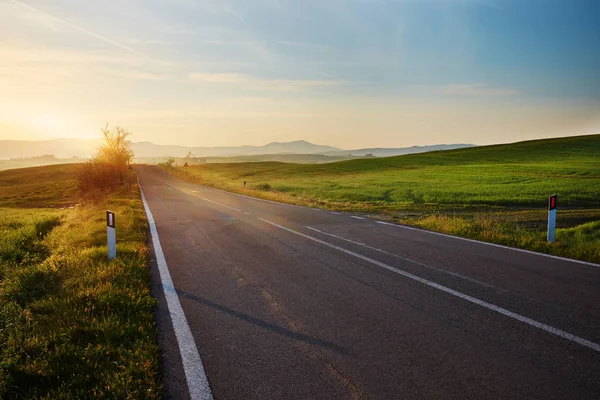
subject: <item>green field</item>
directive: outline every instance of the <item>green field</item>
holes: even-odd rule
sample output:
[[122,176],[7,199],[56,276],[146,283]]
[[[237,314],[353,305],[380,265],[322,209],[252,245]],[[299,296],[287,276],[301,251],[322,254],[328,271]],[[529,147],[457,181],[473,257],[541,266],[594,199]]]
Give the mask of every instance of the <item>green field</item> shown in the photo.
[[[575,137],[543,140],[384,158],[354,160],[320,165],[290,164],[267,162],[257,163],[211,164],[189,167],[186,172],[183,168],[167,168],[172,173],[194,182],[267,199],[324,208],[377,214],[393,220],[469,237],[596,261],[600,261],[600,243],[597,237],[586,233],[595,230],[600,219],[600,134]],[[543,242],[548,195],[559,194],[560,209],[558,220],[559,235],[564,238],[552,247]],[[567,228],[580,230],[585,233],[567,233]],[[577,240],[566,240],[567,236],[576,236]],[[245,180],[248,188],[242,188]]]
[[0,171],[0,207],[59,207],[70,206],[77,203],[76,170],[76,164],[65,164]]
[[5,160],[0,160],[0,171],[5,170],[12,169],[36,167],[44,166],[61,164],[82,163],[88,161],[85,159],[76,157],[59,159],[52,156],[41,156],[37,157],[26,158]]
[[[115,193],[96,204],[81,204],[68,208],[77,202],[74,179],[77,165],[63,165],[0,172],[0,359],[0,398],[80,399],[97,397],[108,398],[160,398],[158,351],[154,321],[155,299],[151,296],[146,242],[147,224],[137,187]],[[105,212],[107,207],[117,213],[118,258],[110,263],[107,259]]]

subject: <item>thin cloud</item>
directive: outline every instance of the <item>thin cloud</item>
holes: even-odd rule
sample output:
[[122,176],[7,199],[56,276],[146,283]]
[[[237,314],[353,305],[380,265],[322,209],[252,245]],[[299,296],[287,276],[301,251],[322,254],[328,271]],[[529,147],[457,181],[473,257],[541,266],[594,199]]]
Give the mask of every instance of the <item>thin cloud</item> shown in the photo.
[[22,7],[34,12],[38,13],[52,20],[56,21],[97,39],[127,51],[138,54],[142,55],[144,54],[126,45],[109,38],[86,29],[55,16],[35,8],[27,4],[17,0],[11,0],[11,2]]
[[512,96],[520,94],[520,91],[515,89],[510,88],[496,87],[481,83],[468,83],[464,84],[452,84],[439,87],[439,92],[446,95],[478,96]]
[[200,73],[192,73],[188,76],[193,82],[211,84],[238,85],[253,89],[257,89],[279,91],[291,91],[304,89],[317,88],[340,86],[342,82],[334,80],[302,80],[272,79],[260,78],[244,74],[228,73]]
[[328,50],[331,48],[330,47],[322,44],[318,44],[309,42],[303,42],[284,40],[278,40],[273,42],[274,43],[278,45],[293,47],[299,48],[303,48],[321,50]]
[[128,43],[133,44],[154,45],[171,45],[172,43],[168,41],[164,40],[157,40],[147,39],[149,40],[141,39],[134,38],[127,41]]
[[139,110],[118,115],[121,119],[140,120],[144,121],[151,120],[160,120],[205,119],[219,119],[223,120],[244,119],[279,118],[304,118],[308,119],[317,118],[324,118],[330,115],[326,113],[277,110],[255,110],[241,111],[237,109],[223,108],[225,109],[204,109],[191,108],[189,109],[169,109]]

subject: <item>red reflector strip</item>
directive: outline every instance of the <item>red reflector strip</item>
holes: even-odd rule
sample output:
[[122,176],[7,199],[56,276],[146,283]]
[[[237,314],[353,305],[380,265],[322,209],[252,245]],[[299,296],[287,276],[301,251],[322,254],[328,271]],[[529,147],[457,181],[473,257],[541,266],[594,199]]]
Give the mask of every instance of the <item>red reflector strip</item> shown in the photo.
[[557,209],[556,208],[557,197],[558,196],[554,195],[550,197],[549,208],[549,210]]

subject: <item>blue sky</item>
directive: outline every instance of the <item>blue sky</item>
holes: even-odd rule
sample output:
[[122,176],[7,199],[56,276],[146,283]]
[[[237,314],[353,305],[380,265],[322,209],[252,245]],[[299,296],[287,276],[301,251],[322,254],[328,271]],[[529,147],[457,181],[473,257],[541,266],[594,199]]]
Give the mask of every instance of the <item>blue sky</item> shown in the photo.
[[583,0],[332,0],[325,1],[241,0],[153,0],[85,2],[73,0],[0,0],[0,105],[0,139],[38,139],[54,137],[95,137],[106,122],[121,125],[134,132],[133,140],[196,145],[263,144],[267,142],[303,139],[347,148],[466,142],[481,144],[600,132],[600,2]]

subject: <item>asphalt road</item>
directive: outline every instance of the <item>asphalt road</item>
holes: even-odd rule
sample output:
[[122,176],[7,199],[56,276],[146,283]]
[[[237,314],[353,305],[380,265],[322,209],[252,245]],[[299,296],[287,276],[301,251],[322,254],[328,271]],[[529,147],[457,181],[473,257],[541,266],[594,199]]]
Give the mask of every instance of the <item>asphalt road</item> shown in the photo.
[[[502,248],[395,225],[387,225],[370,218],[262,201],[185,182],[155,167],[141,166],[138,170],[140,184],[153,216],[173,282],[215,399],[600,399],[600,267]],[[167,398],[185,399],[189,397],[181,359],[155,262],[153,266],[153,291],[159,299],[158,321]]]

